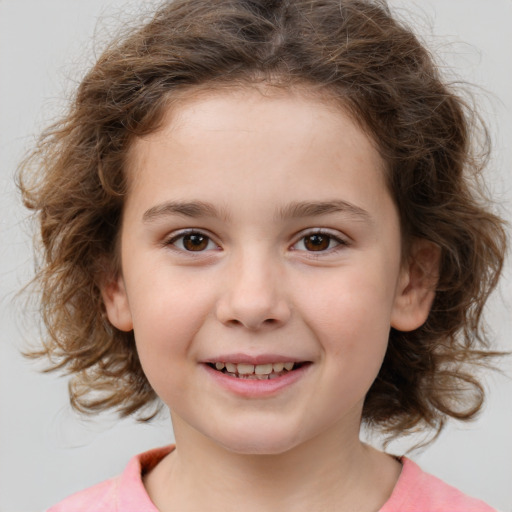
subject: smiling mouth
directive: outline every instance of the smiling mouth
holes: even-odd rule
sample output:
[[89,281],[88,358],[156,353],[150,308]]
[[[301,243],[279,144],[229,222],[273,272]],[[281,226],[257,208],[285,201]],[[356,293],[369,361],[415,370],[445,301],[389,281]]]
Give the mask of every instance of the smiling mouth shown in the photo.
[[287,362],[283,363],[272,363],[256,365],[240,363],[237,364],[233,363],[215,362],[217,363],[206,363],[212,368],[224,374],[234,378],[256,380],[269,380],[281,377],[303,366],[308,363]]

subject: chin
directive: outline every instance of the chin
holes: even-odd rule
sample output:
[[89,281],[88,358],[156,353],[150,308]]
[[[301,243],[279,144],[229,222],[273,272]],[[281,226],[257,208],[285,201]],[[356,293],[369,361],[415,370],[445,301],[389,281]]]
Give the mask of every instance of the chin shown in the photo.
[[240,455],[265,455],[267,456],[280,455],[292,449],[294,445],[287,443],[271,443],[260,440],[256,440],[253,442],[246,440],[239,443],[222,443],[221,446],[227,450]]
[[239,430],[228,437],[224,435],[217,437],[211,437],[215,442],[223,448],[231,452],[242,455],[279,455],[287,452],[297,446],[301,442],[289,433],[276,431],[275,427],[270,427],[269,431],[263,428],[259,431],[255,431],[250,433],[243,429]]

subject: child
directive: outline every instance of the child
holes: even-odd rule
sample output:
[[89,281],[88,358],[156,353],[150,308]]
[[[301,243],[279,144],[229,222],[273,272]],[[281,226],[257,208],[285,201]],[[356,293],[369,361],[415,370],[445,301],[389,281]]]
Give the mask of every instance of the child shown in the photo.
[[379,452],[358,440],[361,422],[394,437],[421,429],[439,432],[447,418],[471,419],[483,405],[483,389],[467,364],[489,361],[480,320],[482,309],[499,276],[506,243],[501,221],[484,207],[473,178],[482,164],[472,149],[471,110],[441,81],[429,55],[412,33],[392,18],[384,3],[361,0],[180,0],[163,5],[150,22],[111,45],[82,82],[68,116],[46,133],[23,169],[21,185],[26,205],[39,214],[44,258],[37,277],[48,336],[37,355],[49,357],[54,367],[72,372],[71,402],[80,412],[110,409],[151,418],[157,397],[170,409],[177,444],[136,456],[119,477],[72,496],[49,511],[193,511],[197,510],[442,511],[491,511],[489,507],[421,471],[411,460]]

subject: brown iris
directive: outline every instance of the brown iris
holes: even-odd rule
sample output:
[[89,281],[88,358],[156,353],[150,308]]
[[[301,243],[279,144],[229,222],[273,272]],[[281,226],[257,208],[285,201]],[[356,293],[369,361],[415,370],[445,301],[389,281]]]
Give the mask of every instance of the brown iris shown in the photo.
[[186,234],[188,235],[183,236],[183,247],[188,251],[201,251],[205,249],[208,245],[209,239],[208,237],[198,233]]
[[322,251],[328,249],[330,244],[330,237],[325,235],[319,234],[312,234],[304,237],[304,244],[305,248],[309,251]]

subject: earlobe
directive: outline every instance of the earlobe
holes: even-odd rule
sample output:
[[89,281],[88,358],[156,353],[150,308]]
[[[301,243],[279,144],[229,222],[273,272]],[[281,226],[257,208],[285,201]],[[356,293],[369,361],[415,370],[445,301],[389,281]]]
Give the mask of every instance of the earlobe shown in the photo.
[[131,331],[133,327],[132,317],[125,286],[124,280],[121,275],[117,277],[107,280],[101,287],[102,296],[105,306],[108,319],[113,326],[122,331]]
[[399,280],[391,320],[391,327],[401,331],[411,331],[421,327],[428,317],[435,295],[436,286],[439,278],[440,258],[440,248],[435,243],[421,239],[413,241],[408,262],[403,266]]

